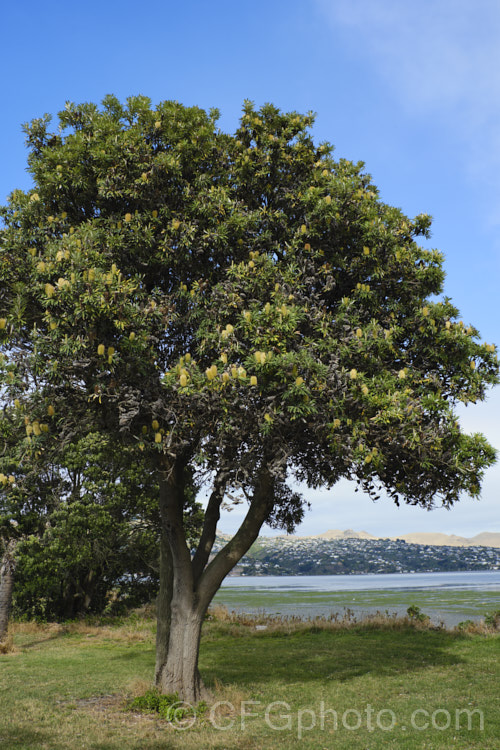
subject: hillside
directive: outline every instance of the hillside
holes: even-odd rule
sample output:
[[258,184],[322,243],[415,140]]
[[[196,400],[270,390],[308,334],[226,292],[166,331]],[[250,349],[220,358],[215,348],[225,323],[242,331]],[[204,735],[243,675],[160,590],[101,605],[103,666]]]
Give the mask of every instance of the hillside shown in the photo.
[[433,532],[415,532],[404,534],[394,537],[378,537],[370,534],[365,531],[357,532],[350,529],[344,531],[336,530],[329,530],[318,535],[307,537],[294,536],[288,538],[299,539],[309,538],[312,539],[340,539],[344,538],[371,539],[373,540],[378,539],[389,538],[393,540],[400,539],[410,543],[417,544],[440,546],[483,546],[500,548],[500,532],[483,532],[470,538]]
[[[478,570],[500,570],[500,547],[480,545],[444,544],[441,535],[428,535],[432,539],[439,538],[440,544],[417,544],[410,540],[415,536],[409,534],[410,542],[403,539],[376,538],[362,535],[350,536],[350,531],[340,532],[342,536],[334,536],[335,530],[315,537],[260,537],[235,569],[232,575],[329,575],[340,574],[436,572]],[[220,536],[213,551],[218,549],[227,541]]]

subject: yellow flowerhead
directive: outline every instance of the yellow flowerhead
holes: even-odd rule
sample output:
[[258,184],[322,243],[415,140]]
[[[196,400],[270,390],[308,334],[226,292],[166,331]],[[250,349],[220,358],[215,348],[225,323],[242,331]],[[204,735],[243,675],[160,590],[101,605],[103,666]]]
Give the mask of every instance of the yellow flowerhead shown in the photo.
[[217,367],[216,365],[212,365],[211,367],[206,369],[205,373],[208,380],[212,380],[216,377],[217,373]]
[[357,378],[357,370],[354,368],[350,370],[349,374],[350,380],[351,378],[353,380]]

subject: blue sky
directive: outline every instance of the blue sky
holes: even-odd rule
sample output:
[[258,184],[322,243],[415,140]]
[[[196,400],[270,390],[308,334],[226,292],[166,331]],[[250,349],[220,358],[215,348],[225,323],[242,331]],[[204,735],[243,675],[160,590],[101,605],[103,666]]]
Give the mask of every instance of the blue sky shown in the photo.
[[[85,3],[25,0],[22,4],[4,3],[2,17],[3,37],[0,52],[2,83],[0,203],[13,188],[29,186],[21,123],[47,112],[56,114],[67,101],[99,101],[109,92],[122,99],[133,94],[147,94],[154,102],[173,98],[185,104],[221,109],[220,127],[231,132],[236,126],[244,99],[273,103],[285,110],[316,111],[315,138],[335,144],[337,156],[365,162],[385,201],[402,208],[410,216],[424,211],[435,217],[430,245],[445,252],[447,277],[445,291],[459,308],[465,322],[476,325],[487,342],[500,344],[500,317],[498,310],[500,268],[500,6],[496,0],[314,0],[254,0],[249,4],[226,0],[201,0],[133,2],[126,0],[89,0]],[[377,535],[432,530],[469,536],[485,530],[500,530],[500,467],[488,471],[481,502],[464,499],[451,511],[396,508],[386,499],[375,505],[344,483],[328,493],[308,493],[314,505],[297,533],[310,535],[331,528],[364,529]],[[487,403],[463,410],[462,422],[469,431],[482,431],[500,450],[500,387],[491,393]],[[223,518],[222,530],[232,531],[240,517],[239,507]]]

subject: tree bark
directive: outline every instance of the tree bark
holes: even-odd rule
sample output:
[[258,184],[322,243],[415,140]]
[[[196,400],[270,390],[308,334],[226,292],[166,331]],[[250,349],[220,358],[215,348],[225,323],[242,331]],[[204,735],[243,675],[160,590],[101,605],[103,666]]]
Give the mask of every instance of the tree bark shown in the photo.
[[161,678],[161,670],[167,659],[170,634],[171,612],[171,605],[173,586],[173,569],[172,556],[167,536],[162,527],[160,537],[160,558],[159,577],[160,581],[157,602],[157,620],[156,653],[155,679],[157,686]]
[[167,694],[176,693],[180,699],[193,705],[210,696],[203,682],[198,669],[198,663],[201,632],[204,616],[196,602],[192,592],[186,590],[185,595],[173,596],[171,604],[171,615],[168,646],[166,654],[160,645],[161,661],[157,650],[157,663],[156,684],[160,692]]
[[202,561],[206,564],[215,536],[215,524],[221,499],[221,490],[217,487],[213,496],[207,524],[202,535],[203,544],[200,553],[192,560],[185,538],[182,521],[184,491],[182,466],[174,465],[162,472],[160,483],[160,510],[162,522],[162,538],[157,638],[156,645],[156,685],[161,692],[168,694],[177,693],[180,699],[193,704],[209,697],[209,692],[204,685],[198,669],[198,662],[202,625],[209,605],[225,577],[247,551],[255,540],[272,506],[273,490],[272,478],[266,466],[261,470],[250,507],[240,529],[233,538],[202,571]]
[[[161,692],[168,694],[177,693],[180,699],[194,704],[207,697],[208,693],[201,679],[198,669],[199,647],[204,614],[200,609],[194,586],[192,564],[183,529],[184,481],[184,466],[179,462],[165,468],[160,474],[160,507],[162,539],[160,578],[160,589],[156,651],[156,685]],[[170,593],[170,605],[166,605]]]
[[15,566],[14,554],[16,545],[15,540],[11,540],[7,545],[6,549],[2,558],[0,569],[0,644],[6,641],[7,637],[10,612],[12,603],[12,598],[14,582]]

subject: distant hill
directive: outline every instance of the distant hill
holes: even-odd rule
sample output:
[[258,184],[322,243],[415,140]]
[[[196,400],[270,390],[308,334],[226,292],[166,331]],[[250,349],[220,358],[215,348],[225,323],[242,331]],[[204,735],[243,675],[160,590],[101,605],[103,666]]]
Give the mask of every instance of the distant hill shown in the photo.
[[296,536],[290,538],[299,539],[369,539],[373,540],[378,539],[389,538],[394,540],[401,539],[409,543],[414,544],[434,546],[455,546],[460,547],[483,546],[500,548],[500,532],[483,532],[470,538],[463,537],[455,535],[447,535],[442,533],[424,532],[414,532],[391,537],[378,537],[370,534],[364,531],[357,532],[350,529],[343,531],[334,529],[309,537],[302,537]]
[[475,544],[488,546],[493,547],[500,547],[500,533],[490,532],[482,532],[471,539]]
[[343,531],[337,530],[329,530],[318,535],[313,538],[334,539],[345,539],[349,538],[364,539],[375,539],[378,538],[364,531],[357,532],[350,529]]
[[[403,540],[409,544],[432,546],[465,547],[483,546],[493,548],[500,548],[500,532],[483,532],[469,538],[455,535],[447,535],[442,533],[424,532],[415,532],[389,537],[374,536],[365,531],[355,531],[351,529],[344,530],[332,529],[319,534],[307,536],[291,535],[282,536],[274,538],[292,541],[311,540],[346,540],[350,539],[369,540],[380,540],[384,539],[397,540]],[[218,533],[219,538],[228,542],[232,535]],[[272,539],[273,537],[261,536],[260,540]]]

